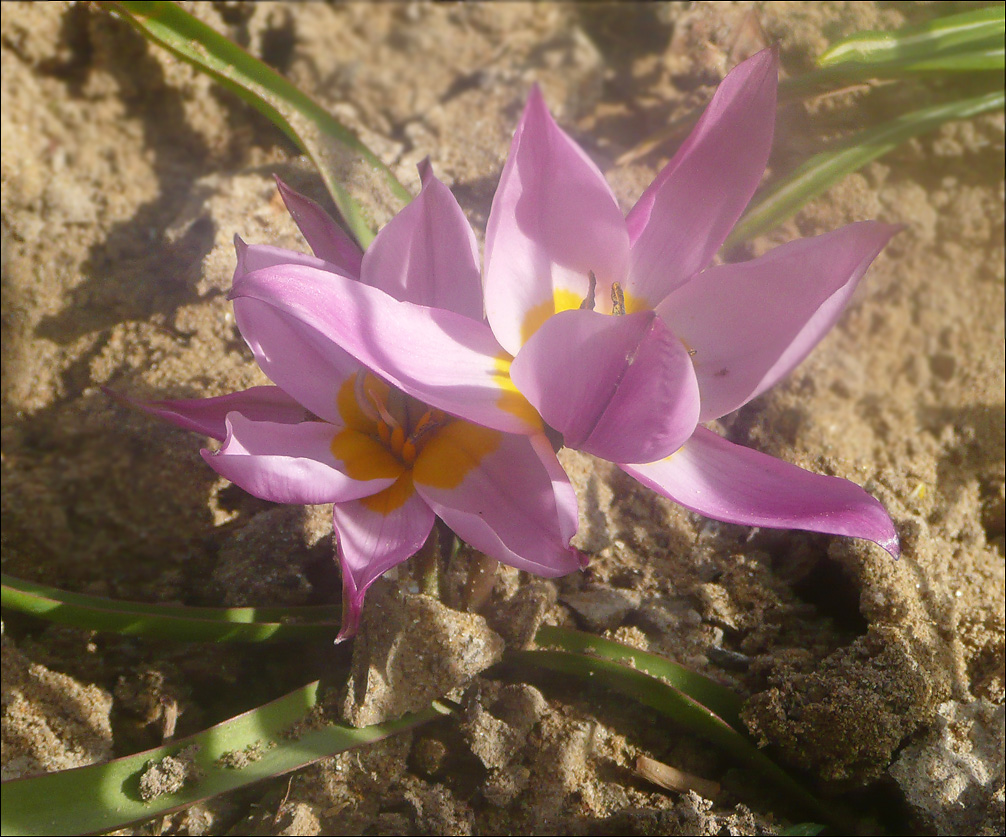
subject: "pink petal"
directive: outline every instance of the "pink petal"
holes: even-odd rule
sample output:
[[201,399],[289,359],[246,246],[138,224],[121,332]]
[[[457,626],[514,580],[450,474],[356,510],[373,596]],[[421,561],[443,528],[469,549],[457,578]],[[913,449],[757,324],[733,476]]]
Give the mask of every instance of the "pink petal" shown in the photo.
[[235,246],[237,258],[233,282],[238,281],[247,273],[260,269],[288,264],[301,264],[332,272],[341,272],[335,265],[314,256],[269,245],[248,245],[239,236],[235,236]]
[[251,420],[294,424],[306,420],[307,414],[306,409],[276,386],[258,386],[222,396],[199,399],[183,399],[144,401],[129,398],[103,386],[106,394],[120,402],[136,407],[173,425],[223,441],[227,434],[225,419],[228,413],[237,411]]
[[271,502],[295,504],[320,504],[352,500],[374,494],[394,483],[399,474],[386,473],[367,480],[355,480],[339,469],[342,464],[332,453],[332,441],[339,429],[327,423],[311,421],[293,424],[249,420],[238,413],[230,413],[227,418],[228,436],[222,448],[216,452],[202,450],[203,457],[214,470],[252,495]]
[[435,177],[426,160],[420,168],[424,183],[420,194],[380,231],[364,255],[361,277],[366,284],[379,288],[394,298],[422,305],[446,309],[480,321],[483,317],[481,273],[478,245],[471,227],[451,191]]
[[689,509],[710,518],[730,523],[770,528],[795,529],[860,538],[875,542],[896,558],[900,552],[897,534],[892,521],[882,505],[858,485],[840,478],[815,474],[762,453],[729,442],[700,426],[692,438],[675,454],[660,461],[644,465],[622,466],[625,471],[653,490]]
[[565,445],[616,462],[649,462],[673,452],[693,433],[699,410],[699,390],[686,348],[653,312],[613,316],[582,310],[562,312],[550,318],[526,344],[511,366],[512,379],[549,425],[562,433]]
[[457,535],[477,549],[510,566],[551,578],[581,568],[581,556],[568,545],[578,526],[576,496],[545,436],[541,434],[529,437],[501,433],[458,420],[443,428],[423,449],[413,469],[416,490]]
[[[601,172],[579,146],[554,122],[537,87],[532,88],[493,201],[487,228],[485,254],[485,293],[487,318],[502,346],[513,356],[544,318],[555,311],[576,306],[588,295],[588,273],[593,270],[598,282],[598,294],[607,295],[612,282],[625,282],[628,255],[628,239],[621,211]],[[553,307],[558,292],[561,306]]]
[[[338,393],[361,367],[358,361],[335,345],[325,346],[323,350],[316,346],[307,330],[296,319],[272,306],[251,298],[239,298],[234,301],[235,321],[262,370],[272,380],[318,417],[337,424],[344,423],[338,408]],[[283,276],[292,266],[286,265],[269,269],[275,276]],[[339,275],[318,271],[320,275],[334,278]]]
[[[302,266],[286,266],[251,273],[234,286],[235,309],[249,303],[262,309],[271,308],[289,325],[290,337],[300,346],[312,346],[314,356],[340,365],[346,352],[399,389],[427,404],[468,420],[508,432],[527,433],[540,429],[540,418],[509,381],[509,362],[486,324],[450,311],[401,302],[361,282]],[[294,392],[267,369],[267,373],[288,391]],[[323,418],[327,418],[307,402],[302,402]]]
[[627,223],[632,243],[630,278],[624,289],[654,307],[672,290],[708,265],[750,200],[765,170],[772,142],[775,117],[778,60],[774,50],[764,50],[733,69],[724,79],[695,129],[629,213]]
[[691,349],[702,400],[701,423],[733,411],[777,382],[802,360],[834,324],[865,271],[898,228],[876,222],[860,222],[817,237],[787,243],[752,261],[710,268],[673,292],[657,309],[660,316]]
[[338,552],[343,578],[343,607],[342,628],[336,642],[351,638],[357,631],[365,593],[371,584],[385,572],[408,559],[423,545],[433,526],[434,513],[412,487],[411,479],[407,473],[395,486],[382,495],[336,505],[333,512],[334,527],[338,537]]
[[300,229],[302,234],[316,256],[334,265],[341,271],[352,277],[360,277],[362,254],[360,248],[356,243],[318,204],[290,188],[277,175],[276,182],[280,193],[289,212]]

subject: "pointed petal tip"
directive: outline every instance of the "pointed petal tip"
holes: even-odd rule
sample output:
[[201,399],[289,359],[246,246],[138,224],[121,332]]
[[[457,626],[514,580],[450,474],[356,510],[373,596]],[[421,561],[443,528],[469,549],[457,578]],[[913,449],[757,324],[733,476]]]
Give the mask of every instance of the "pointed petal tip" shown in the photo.
[[[858,247],[858,251],[864,253],[865,263],[864,268],[873,262],[894,237],[908,228],[908,224],[900,223],[890,223],[874,220],[866,220],[852,223],[833,232],[837,234],[842,234],[848,231],[853,237],[850,247]],[[815,238],[823,238],[823,235]]]
[[[343,551],[343,544],[340,539],[336,556],[342,575],[342,620],[340,630],[333,644],[339,644],[353,638],[357,635],[360,625],[362,609],[367,587],[359,588],[347,563]],[[337,523],[337,507],[333,507],[333,523],[336,527],[335,531],[338,532]]]
[[316,257],[329,262],[350,275],[358,278],[362,253],[358,244],[320,204],[293,189],[274,174],[274,178],[281,197],[288,211]]
[[774,69],[778,72],[780,49],[778,42],[774,42],[773,44],[755,53],[737,65],[730,71],[731,73],[742,67],[746,66],[750,70],[760,69],[764,72]]
[[245,257],[249,247],[245,241],[236,233],[233,240],[236,256],[235,273],[235,277],[242,275],[246,272],[245,261]]
[[887,539],[876,541],[877,544],[887,552],[888,552],[893,559],[898,560],[901,555],[901,547],[899,538],[896,533]]
[[277,188],[285,204],[289,207],[291,201],[304,200],[303,196],[285,182],[278,174],[274,172],[273,178]]
[[359,631],[363,601],[363,594],[352,595],[344,591],[342,623],[340,630],[334,641],[336,645],[340,644],[355,637]]
[[289,210],[292,201],[295,202],[299,199],[303,199],[303,197],[285,182],[279,175],[274,172],[273,177],[274,181],[282,199]]
[[535,82],[529,91],[522,122],[532,115],[544,118],[549,121],[553,121],[551,113],[545,100],[544,95],[539,84]]
[[890,223],[876,222],[887,230],[887,240],[889,241],[895,236],[909,229],[909,224],[903,222],[895,223]]
[[427,156],[417,164],[417,168],[423,189],[425,188],[431,180],[437,180],[432,167],[431,161],[429,156]]

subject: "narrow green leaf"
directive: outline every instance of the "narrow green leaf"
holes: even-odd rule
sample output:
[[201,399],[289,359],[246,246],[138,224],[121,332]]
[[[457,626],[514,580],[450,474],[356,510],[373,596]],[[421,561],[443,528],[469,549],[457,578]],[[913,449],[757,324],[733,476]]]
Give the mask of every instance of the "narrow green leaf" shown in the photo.
[[996,42],[959,52],[936,53],[926,57],[898,59],[876,64],[849,62],[822,67],[798,76],[782,80],[779,85],[779,101],[790,101],[820,94],[828,89],[841,88],[872,80],[896,80],[924,74],[992,72],[1001,72],[1006,65],[1006,50],[1000,37]]
[[663,657],[594,635],[574,630],[550,626],[541,626],[534,640],[540,646],[554,646],[571,653],[588,654],[616,662],[628,664],[641,671],[666,682],[714,713],[731,726],[738,726],[742,700],[732,691],[713,680],[677,664]]
[[728,248],[774,227],[793,214],[801,207],[842,178],[890,151],[906,140],[933,130],[946,122],[968,118],[1004,107],[1004,90],[994,90],[983,95],[926,108],[902,115],[882,125],[859,133],[849,139],[839,148],[819,153],[764,191],[735,227],[724,246]]
[[345,221],[364,249],[375,236],[362,209],[338,179],[338,173],[350,161],[362,160],[376,176],[372,188],[386,188],[394,200],[404,203],[412,198],[385,164],[350,131],[308,96],[265,64],[172,2],[131,2],[103,2],[149,39],[213,78],[256,108],[286,133],[312,159]]
[[645,672],[614,661],[565,651],[531,650],[512,653],[507,659],[515,663],[536,666],[563,674],[573,675],[614,689],[654,709],[720,748],[773,783],[795,801],[831,822],[838,815],[779,767],[744,736],[719,716],[679,689]]
[[916,26],[907,27],[891,32],[872,32],[858,33],[833,45],[818,58],[819,67],[827,67],[848,63],[878,65],[891,62],[928,60],[938,53],[964,52],[974,49],[981,51],[997,43],[1001,46],[1006,33],[1006,7],[1002,4],[996,4],[988,7],[938,18]]
[[[447,710],[438,705],[389,723],[357,729],[328,723],[311,723],[311,712],[317,704],[318,685],[316,681],[279,699],[196,734],[164,746],[105,763],[3,783],[2,830],[3,835],[55,835],[103,832],[176,811],[202,800],[288,772],[356,746],[371,743],[398,732],[407,730],[446,714]],[[189,777],[178,790],[144,800],[140,794],[141,778],[149,766],[169,756],[176,758],[181,754],[190,766]],[[300,731],[293,725],[304,724]]]
[[297,640],[334,638],[340,628],[341,608],[336,606],[273,608],[209,608],[121,601],[66,591],[2,574],[0,578],[3,608],[35,616],[50,621],[77,627],[161,639],[220,642],[229,641]]
[[870,79],[895,79],[921,74],[1000,71],[1006,66],[1004,39],[1006,35],[1006,14],[1002,5],[935,19],[922,25],[889,32],[869,32],[856,34],[835,44],[820,56],[817,70],[780,82],[780,97],[787,98],[803,95],[821,88],[842,86]]

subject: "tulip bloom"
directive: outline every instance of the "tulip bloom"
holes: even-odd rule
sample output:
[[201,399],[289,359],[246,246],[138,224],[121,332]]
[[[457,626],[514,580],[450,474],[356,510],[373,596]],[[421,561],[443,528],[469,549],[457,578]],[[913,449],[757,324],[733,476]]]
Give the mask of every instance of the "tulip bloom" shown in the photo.
[[489,216],[486,240],[484,290],[488,322],[500,344],[514,359],[511,372],[513,383],[569,446],[609,459],[653,490],[693,511],[721,521],[772,528],[792,528],[871,539],[896,557],[899,547],[894,525],[880,503],[851,481],[811,473],[728,441],[700,425],[737,409],[775,384],[801,361],[833,325],[865,271],[897,228],[874,222],[857,223],[818,237],[788,243],[750,262],[709,266],[753,194],[767,164],[774,128],[778,67],[775,52],[766,49],[729,72],[689,138],[624,218],[600,170],[551,117],[537,88],[533,90],[517,130]]
[[484,322],[478,250],[474,235],[451,192],[423,165],[421,194],[383,229],[364,254],[317,205],[279,183],[283,197],[315,256],[237,241],[238,262],[231,294],[237,325],[263,371],[276,384],[210,399],[150,402],[139,406],[173,423],[222,440],[220,450],[202,454],[215,471],[254,495],[276,503],[332,504],[344,587],[343,639],[356,632],[365,591],[376,578],[420,549],[438,515],[465,541],[502,563],[548,577],[580,568],[582,556],[568,545],[577,527],[576,497],[542,429],[540,419],[509,381],[509,362]]

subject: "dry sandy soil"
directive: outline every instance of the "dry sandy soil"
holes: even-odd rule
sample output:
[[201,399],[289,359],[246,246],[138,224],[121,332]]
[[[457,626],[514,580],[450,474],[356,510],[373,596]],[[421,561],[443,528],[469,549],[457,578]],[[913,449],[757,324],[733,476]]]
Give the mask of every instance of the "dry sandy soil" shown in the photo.
[[[747,257],[787,240],[869,217],[906,225],[875,264],[837,328],[787,382],[730,417],[721,428],[730,438],[814,470],[854,479],[886,503],[902,535],[905,555],[898,563],[870,544],[792,532],[755,531],[712,523],[661,500],[603,464],[570,456],[581,502],[589,571],[548,584],[502,571],[481,616],[457,612],[465,559],[447,569],[443,604],[407,592],[407,578],[374,588],[362,637],[352,646],[223,647],[146,641],[53,626],[7,613],[3,638],[3,777],[85,764],[159,744],[165,705],[179,707],[177,735],[193,732],[322,676],[331,684],[332,706],[360,722],[397,710],[394,666],[431,655],[451,661],[477,636],[483,655],[456,667],[456,682],[417,683],[415,695],[452,687],[463,699],[459,716],[123,833],[563,833],[768,834],[806,816],[683,730],[605,690],[525,672],[477,671],[520,637],[510,617],[530,613],[669,655],[745,695],[744,722],[770,755],[856,814],[862,831],[1003,834],[1004,575],[1003,116],[996,114],[942,128],[851,175],[780,228],[729,258]],[[135,600],[219,605],[308,603],[338,600],[327,511],[271,506],[218,481],[199,457],[200,440],[110,401],[100,384],[141,398],[217,395],[263,381],[235,328],[225,296],[233,268],[232,237],[305,249],[274,191],[272,173],[322,200],[321,182],[280,133],[250,109],[95,7],[56,2],[2,6],[3,571],[76,591]],[[674,148],[674,141],[628,165],[617,158],[706,100],[727,68],[766,43],[779,43],[784,73],[798,74],[834,39],[862,29],[891,28],[943,11],[946,4],[809,2],[551,5],[289,4],[191,4],[194,13],[268,61],[358,131],[414,190],[416,162],[428,155],[480,232],[525,94],[537,80],[558,119],[587,147],[628,208]],[[849,131],[949,95],[945,84],[930,82],[792,103],[781,106],[771,171],[778,174]],[[673,794],[650,784],[633,770],[641,754],[721,784],[720,792]],[[369,207],[380,224],[390,209],[375,200]]]

